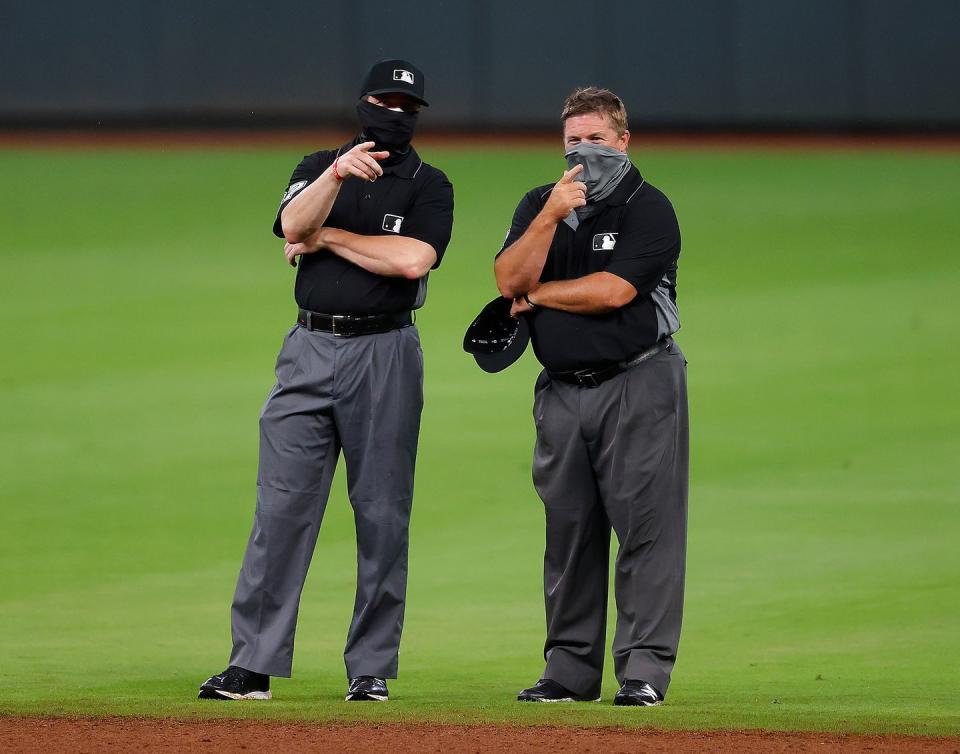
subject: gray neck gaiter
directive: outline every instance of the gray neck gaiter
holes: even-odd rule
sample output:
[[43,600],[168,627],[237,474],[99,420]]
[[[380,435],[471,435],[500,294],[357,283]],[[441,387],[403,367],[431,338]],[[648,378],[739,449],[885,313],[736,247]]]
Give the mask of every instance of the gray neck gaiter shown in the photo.
[[586,184],[587,190],[586,198],[589,204],[601,201],[611,194],[626,174],[631,165],[628,155],[611,147],[587,142],[582,142],[565,153],[569,170],[579,163],[585,168],[575,179]]
[[574,209],[564,222],[575,231],[581,222],[599,211],[598,203],[609,196],[626,174],[631,166],[628,155],[611,147],[587,142],[582,142],[565,153],[569,170],[579,163],[585,167],[576,179],[586,184],[587,205]]

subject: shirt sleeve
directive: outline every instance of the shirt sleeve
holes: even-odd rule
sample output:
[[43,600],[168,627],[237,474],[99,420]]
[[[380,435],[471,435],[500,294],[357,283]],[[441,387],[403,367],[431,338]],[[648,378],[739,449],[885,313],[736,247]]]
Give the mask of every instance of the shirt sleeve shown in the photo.
[[526,194],[521,200],[514,213],[512,221],[497,256],[519,239],[527,229],[539,211],[534,198],[536,194],[536,190]]
[[324,161],[319,154],[312,154],[304,157],[293,172],[288,182],[287,187],[283,195],[277,211],[273,227],[273,233],[280,238],[284,237],[281,224],[281,215],[286,206],[304,189],[318,178],[328,166],[328,161]]
[[648,294],[656,288],[665,274],[678,260],[681,247],[679,225],[672,205],[665,199],[654,207],[630,213],[620,228],[614,249],[605,271],[617,275],[632,285],[640,295]]
[[418,193],[402,224],[401,235],[419,240],[430,245],[435,250],[437,258],[432,268],[436,269],[439,265],[451,238],[453,221],[454,195],[452,184],[441,171],[437,171],[437,176],[425,183]]

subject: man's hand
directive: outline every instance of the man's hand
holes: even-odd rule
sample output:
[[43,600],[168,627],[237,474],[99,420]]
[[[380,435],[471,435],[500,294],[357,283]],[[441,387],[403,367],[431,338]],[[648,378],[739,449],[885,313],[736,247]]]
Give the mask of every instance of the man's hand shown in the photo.
[[298,266],[296,257],[315,252],[323,248],[323,243],[322,238],[325,228],[321,228],[318,232],[313,235],[302,242],[296,243],[286,242],[284,246],[284,254],[289,264],[293,267]]
[[301,243],[291,244],[290,242],[286,242],[284,248],[284,254],[290,266],[295,267],[297,266],[297,262],[296,257],[300,256],[307,253],[310,251],[305,243]]
[[562,177],[555,185],[542,211],[543,214],[555,223],[561,223],[576,207],[586,206],[586,183],[574,180],[582,171],[584,166],[579,164],[564,173]]
[[342,179],[352,175],[367,181],[374,181],[384,173],[378,161],[385,159],[390,155],[388,151],[370,151],[376,144],[371,141],[358,144],[347,152],[339,156],[332,167],[336,174]]
[[533,308],[523,296],[512,299],[514,300],[511,307],[510,314],[512,317],[517,318],[522,314],[533,311]]

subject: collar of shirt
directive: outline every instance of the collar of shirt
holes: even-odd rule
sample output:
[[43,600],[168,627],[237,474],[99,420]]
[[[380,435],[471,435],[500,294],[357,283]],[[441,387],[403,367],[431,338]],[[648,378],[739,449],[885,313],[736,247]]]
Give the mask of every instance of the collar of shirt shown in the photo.
[[601,204],[607,206],[618,206],[626,204],[643,184],[644,180],[636,166],[631,164],[630,168],[617,187]]
[[[411,143],[411,145],[401,161],[395,164],[389,165],[385,165],[381,164],[385,175],[393,175],[397,177],[409,180],[413,179],[423,162]],[[358,144],[362,142],[358,135],[350,142],[340,147],[337,152],[338,155],[344,153]]]
[[[581,223],[597,216],[609,207],[626,205],[643,185],[644,180],[636,167],[631,163],[630,168],[612,193],[603,200],[572,211],[568,217],[564,219],[564,223],[572,232],[576,232]],[[544,198],[551,192],[553,187],[541,196]]]

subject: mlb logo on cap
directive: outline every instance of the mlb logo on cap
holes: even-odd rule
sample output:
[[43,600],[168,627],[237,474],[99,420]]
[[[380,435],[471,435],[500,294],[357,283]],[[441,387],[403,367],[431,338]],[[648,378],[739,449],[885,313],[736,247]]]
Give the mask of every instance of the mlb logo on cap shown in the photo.
[[592,242],[592,249],[595,251],[604,251],[614,249],[616,244],[616,238],[619,233],[613,232],[606,233],[601,233],[594,235]]
[[405,94],[426,107],[428,104],[424,98],[424,75],[418,67],[409,61],[401,59],[387,59],[373,64],[364,79],[360,92],[361,96],[371,95],[376,96],[383,94]]

